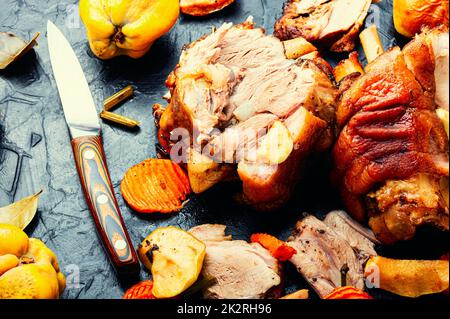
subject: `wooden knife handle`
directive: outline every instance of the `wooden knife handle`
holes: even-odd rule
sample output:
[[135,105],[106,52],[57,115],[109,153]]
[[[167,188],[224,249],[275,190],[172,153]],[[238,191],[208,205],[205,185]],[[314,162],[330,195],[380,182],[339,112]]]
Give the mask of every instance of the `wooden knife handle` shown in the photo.
[[105,156],[102,144],[102,140],[100,136],[86,136],[72,139],[72,147],[74,152],[75,160],[80,179],[88,206],[91,212],[100,236],[114,266],[119,273],[132,273],[138,271],[139,267],[139,263],[136,254],[125,227],[113,189],[108,170]]

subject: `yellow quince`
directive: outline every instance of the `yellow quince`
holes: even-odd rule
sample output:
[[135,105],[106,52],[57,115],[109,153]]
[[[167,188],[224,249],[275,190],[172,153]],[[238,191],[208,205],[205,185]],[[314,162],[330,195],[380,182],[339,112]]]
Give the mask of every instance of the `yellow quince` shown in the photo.
[[170,30],[176,22],[179,15],[179,0],[81,0],[79,4],[80,15],[87,29],[87,35],[91,49],[95,55],[101,59],[109,59],[121,55],[127,55],[133,58],[140,58],[150,49],[155,40],[159,38]]
[[55,255],[40,239],[30,238],[19,228],[12,225],[0,224],[0,299],[54,299],[59,298],[65,288],[65,277],[60,271],[58,263]]

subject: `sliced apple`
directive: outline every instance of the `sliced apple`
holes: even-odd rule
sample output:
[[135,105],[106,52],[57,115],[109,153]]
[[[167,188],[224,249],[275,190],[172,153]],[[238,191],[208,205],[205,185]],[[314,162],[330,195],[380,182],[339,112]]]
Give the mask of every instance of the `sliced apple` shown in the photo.
[[179,295],[193,284],[197,280],[203,265],[206,248],[205,244],[189,233],[170,225],[169,227],[159,228],[154,231],[139,245],[138,254],[144,266],[150,270],[152,274],[154,284],[152,292],[156,298],[171,298]]
[[288,130],[284,124],[279,121],[275,121],[270,128],[268,132],[263,138],[259,147],[256,152],[256,158],[257,162],[261,162],[272,165],[280,164],[286,160],[292,152],[293,148],[293,142],[290,134]]
[[209,157],[192,150],[190,159],[187,165],[189,179],[193,192],[197,194],[205,191],[221,181],[226,180],[233,176],[234,172],[233,168],[229,165],[223,165],[214,161]]
[[437,115],[440,119],[444,125],[448,138],[449,136],[449,113],[447,110],[440,108],[439,107],[436,111]]
[[379,256],[375,256],[368,260],[365,269],[365,274],[366,280],[382,289],[396,294],[401,296],[414,298],[424,295],[443,292],[449,288],[449,262],[444,260],[397,260]]

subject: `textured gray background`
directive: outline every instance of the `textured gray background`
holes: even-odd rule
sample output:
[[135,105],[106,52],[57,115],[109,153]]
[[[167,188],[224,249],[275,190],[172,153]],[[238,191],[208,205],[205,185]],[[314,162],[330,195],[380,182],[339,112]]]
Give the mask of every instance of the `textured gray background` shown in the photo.
[[[282,0],[238,0],[229,8],[205,18],[193,18],[181,15],[178,22],[171,32],[156,42],[150,53],[140,60],[120,58],[104,62],[94,57],[87,44],[84,27],[78,19],[76,1],[0,0],[0,31],[10,31],[28,40],[37,32],[41,32],[38,47],[15,65],[0,74],[0,207],[44,188],[39,205],[38,216],[26,230],[29,235],[40,238],[56,252],[63,271],[67,274],[79,274],[79,286],[69,287],[64,294],[64,298],[119,298],[134,280],[118,278],[111,267],[96,234],[93,223],[82,194],[74,164],[67,130],[51,69],[46,40],[46,20],[50,19],[60,27],[73,46],[80,60],[99,110],[104,99],[128,84],[135,85],[136,96],[117,111],[142,121],[141,130],[132,132],[103,123],[104,144],[111,176],[128,230],[135,245],[157,226],[177,225],[185,229],[201,223],[210,222],[228,224],[230,232],[237,238],[247,239],[255,231],[267,231],[285,238],[303,212],[322,213],[340,206],[333,191],[328,185],[326,162],[314,168],[314,177],[307,178],[298,188],[292,201],[286,208],[275,213],[261,214],[233,202],[233,195],[239,188],[235,185],[225,185],[193,198],[180,213],[175,215],[140,215],[133,212],[125,205],[119,191],[120,179],[129,167],[149,157],[155,157],[155,131],[151,107],[153,103],[162,102],[161,96],[165,93],[164,81],[169,72],[176,65],[182,46],[209,32],[212,25],[218,26],[224,22],[232,21],[238,23],[253,15],[256,23],[272,34],[274,21],[281,14]],[[375,21],[379,26],[385,49],[395,43],[391,17],[388,13],[392,0],[383,0],[382,4],[373,5],[367,23]],[[308,286],[289,264],[287,270],[287,291]],[[412,254],[413,249],[403,249],[404,255]],[[141,279],[148,278],[148,273],[141,271]],[[32,146],[32,135],[35,142],[43,140]],[[74,277],[69,277],[69,285]]]

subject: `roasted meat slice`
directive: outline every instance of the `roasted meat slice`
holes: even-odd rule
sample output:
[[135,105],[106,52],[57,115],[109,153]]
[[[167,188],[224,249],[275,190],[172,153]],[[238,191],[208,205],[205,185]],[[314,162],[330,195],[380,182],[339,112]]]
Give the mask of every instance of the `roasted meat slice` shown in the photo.
[[321,46],[329,47],[332,51],[339,52],[345,52],[353,50],[355,46],[355,41],[368,11],[371,0],[288,0],[285,5],[283,15],[275,24],[275,35],[280,39],[285,40],[302,37]]
[[[363,269],[362,264],[349,242],[331,227],[324,222],[311,215],[304,218],[296,224],[294,231],[287,241],[289,245],[296,249],[297,253],[289,260],[295,265],[297,269],[321,297],[331,293],[335,288],[347,285],[355,287],[359,289],[364,289]],[[350,238],[354,236],[353,231],[348,228],[343,232],[351,231]]]
[[[331,144],[335,135],[335,109],[337,92],[329,66],[322,58],[291,60],[286,58],[284,45],[278,38],[265,35],[263,29],[255,28],[250,20],[240,25],[225,24],[210,34],[189,45],[182,53],[179,63],[166,82],[170,90],[170,103],[161,116],[159,123],[162,136],[175,137],[174,130],[181,127],[189,131],[190,139],[186,144],[191,147],[182,159],[188,162],[188,171],[193,191],[197,193],[202,192],[220,181],[238,176],[243,181],[244,200],[262,210],[278,207],[288,199],[297,180],[303,163],[311,152],[326,150]],[[180,149],[178,144],[171,154],[178,154]]]
[[328,213],[324,221],[326,225],[334,230],[337,234],[348,242],[355,252],[362,265],[371,257],[377,255],[374,246],[378,241],[375,237],[372,231],[364,227],[351,218],[345,211],[333,211]]
[[[333,178],[349,211],[360,221],[368,218],[369,224],[379,240],[386,243],[413,238],[417,227],[426,224],[434,225],[443,230],[448,230],[448,181],[449,167],[448,138],[443,125],[435,111],[437,105],[445,105],[445,95],[449,95],[437,81],[448,76],[448,62],[442,61],[442,56],[448,56],[448,43],[443,44],[448,37],[448,30],[439,29],[424,31],[401,50],[397,46],[380,56],[366,67],[366,74],[356,79],[343,94],[340,100],[337,113],[337,119],[342,130],[333,150],[334,171]],[[438,70],[438,65],[445,68]]]
[[[202,271],[202,276],[215,278],[217,282],[212,286],[208,288],[204,291],[204,297],[212,299],[259,299],[267,297],[276,291],[276,287],[281,284],[281,270],[278,261],[270,255],[270,253],[259,244],[255,243],[250,243],[240,240],[232,240],[232,236],[226,236],[225,233],[226,226],[214,224],[205,224],[192,228],[189,232],[206,244],[206,254]],[[280,296],[273,295],[275,298]]]

